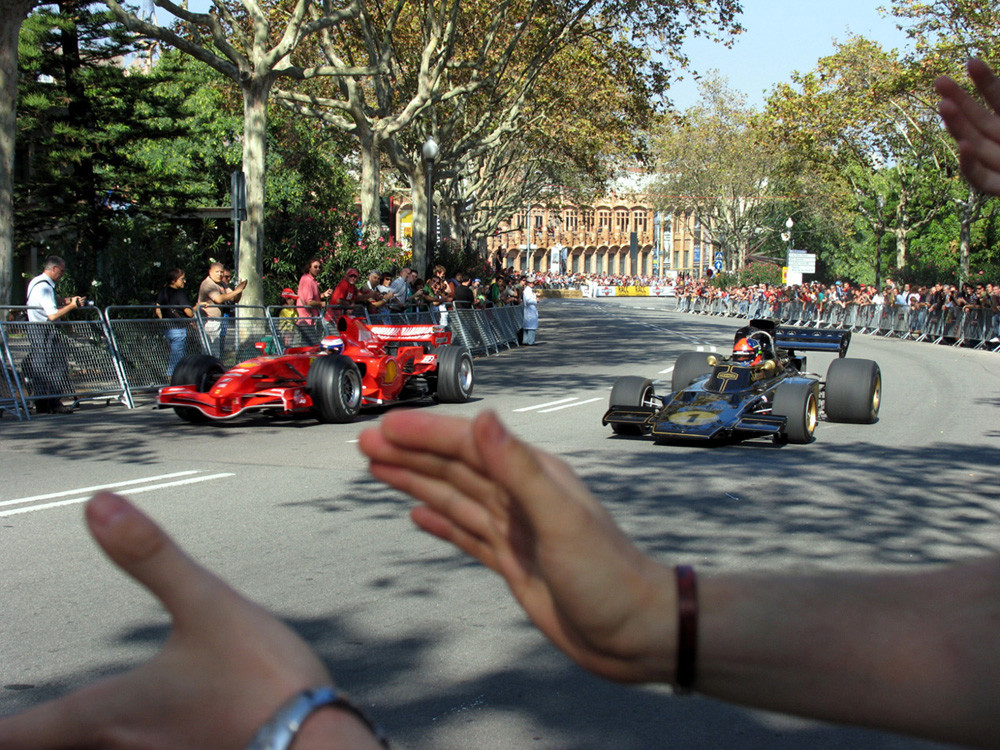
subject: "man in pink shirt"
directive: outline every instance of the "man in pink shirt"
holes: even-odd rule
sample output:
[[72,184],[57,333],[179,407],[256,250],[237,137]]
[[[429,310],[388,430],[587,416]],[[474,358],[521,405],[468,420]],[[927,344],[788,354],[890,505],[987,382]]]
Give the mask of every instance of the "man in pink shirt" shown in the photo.
[[303,339],[310,344],[318,344],[322,331],[318,319],[333,291],[329,288],[321,293],[316,278],[321,268],[321,262],[319,258],[312,258],[307,263],[299,281],[297,294],[298,300],[298,319],[297,324],[302,332]]

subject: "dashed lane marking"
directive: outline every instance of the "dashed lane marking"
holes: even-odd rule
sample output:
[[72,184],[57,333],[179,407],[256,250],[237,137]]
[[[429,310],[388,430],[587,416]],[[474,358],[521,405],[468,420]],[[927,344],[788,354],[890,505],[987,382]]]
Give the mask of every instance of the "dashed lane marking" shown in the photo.
[[597,401],[603,400],[603,397],[598,397],[580,401],[579,401],[541,410],[538,413],[547,413],[573,407],[580,406]]
[[547,407],[554,406],[576,400],[576,397],[570,397],[554,401],[513,410],[515,413],[524,412],[542,409]]
[[[0,517],[4,517],[87,502],[95,491],[107,489],[127,489],[129,496],[157,490],[209,481],[235,476],[233,472],[193,476],[200,473],[196,471],[183,471],[174,473],[133,480],[124,480],[120,482],[73,489],[59,492],[0,501],[0,507],[19,505],[27,506],[0,511]],[[76,497],[38,504],[40,501],[80,494],[87,493]],[[158,480],[176,478],[174,477],[187,477],[176,481],[162,482]],[[157,483],[140,486],[148,482]]]

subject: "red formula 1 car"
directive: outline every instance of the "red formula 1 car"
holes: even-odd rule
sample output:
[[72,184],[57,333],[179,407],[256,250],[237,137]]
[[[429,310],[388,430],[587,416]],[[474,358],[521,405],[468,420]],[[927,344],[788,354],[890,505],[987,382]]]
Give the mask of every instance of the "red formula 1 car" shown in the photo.
[[319,346],[288,348],[283,355],[261,356],[241,363],[226,372],[218,359],[207,355],[193,355],[179,362],[169,385],[158,391],[157,408],[173,408],[182,419],[192,422],[231,418],[248,411],[268,410],[278,414],[310,414],[323,422],[351,422],[362,407],[430,397],[442,402],[466,402],[473,391],[474,370],[472,357],[465,347],[451,345],[451,333],[436,325],[374,325],[346,316],[338,322],[339,335],[325,337]]

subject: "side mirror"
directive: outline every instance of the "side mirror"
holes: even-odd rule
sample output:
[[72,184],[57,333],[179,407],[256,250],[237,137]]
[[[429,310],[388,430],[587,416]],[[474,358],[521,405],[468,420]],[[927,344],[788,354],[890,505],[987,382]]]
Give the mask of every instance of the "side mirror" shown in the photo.
[[710,354],[707,358],[707,364],[713,367],[718,364],[718,357],[714,354]]
[[762,366],[763,371],[769,374],[774,372],[776,369],[776,362],[772,359],[767,359]]

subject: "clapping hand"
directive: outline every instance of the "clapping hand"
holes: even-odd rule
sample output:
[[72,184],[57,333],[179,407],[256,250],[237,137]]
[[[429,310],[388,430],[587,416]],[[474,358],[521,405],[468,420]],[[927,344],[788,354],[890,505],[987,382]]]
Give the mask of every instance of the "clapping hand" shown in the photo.
[[[289,697],[304,689],[332,683],[324,664],[292,630],[189,558],[159,527],[122,497],[102,492],[88,503],[85,516],[92,535],[115,564],[138,581],[163,603],[173,621],[172,631],[161,651],[151,660],[129,672],[97,682],[71,694],[0,721],[0,749],[112,747],[159,748],[244,748],[257,730]],[[324,747],[377,747],[369,733],[349,714],[328,709],[313,728],[326,730]],[[331,738],[348,737],[344,744],[336,744]]]
[[677,615],[672,571],[653,562],[630,542],[569,466],[560,460],[512,437],[492,412],[481,413],[473,422],[416,411],[398,411],[387,414],[379,425],[363,432],[360,439],[361,450],[369,457],[373,476],[421,501],[410,513],[418,527],[451,543],[504,577],[515,597],[539,629],[579,664],[607,678],[623,681],[669,681],[673,675]]

